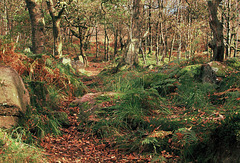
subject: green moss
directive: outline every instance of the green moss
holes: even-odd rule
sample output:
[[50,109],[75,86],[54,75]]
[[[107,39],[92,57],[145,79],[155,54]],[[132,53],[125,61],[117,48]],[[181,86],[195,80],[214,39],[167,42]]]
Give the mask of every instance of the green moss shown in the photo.
[[215,72],[218,77],[224,77],[226,76],[228,72],[234,70],[230,67],[222,64],[222,63],[215,61],[210,62],[209,64],[211,67]]
[[201,74],[201,66],[203,65],[199,64],[196,64],[198,65],[190,65],[183,68],[178,72],[176,76],[179,78],[179,82],[181,83],[192,82],[199,79],[199,78]]
[[187,72],[188,76],[193,77],[200,75],[201,66],[202,66],[201,64],[197,64],[195,65],[190,65],[183,68],[178,72],[177,76],[179,77],[185,75]]

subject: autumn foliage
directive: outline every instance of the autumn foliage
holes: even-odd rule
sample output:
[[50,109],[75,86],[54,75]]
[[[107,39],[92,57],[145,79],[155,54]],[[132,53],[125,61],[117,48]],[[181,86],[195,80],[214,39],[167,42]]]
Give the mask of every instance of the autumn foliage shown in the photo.
[[[85,69],[94,76],[88,76],[84,74],[78,74],[68,66],[64,65],[49,55],[43,54],[39,55],[16,53],[13,44],[1,44],[2,49],[0,57],[2,63],[13,67],[23,78],[31,94],[31,107],[16,131],[23,133],[22,137],[23,141],[37,144],[46,151],[44,153],[50,162],[72,162],[76,161],[85,162],[165,162],[194,161],[198,160],[202,162],[211,160],[213,158],[219,160],[224,158],[213,155],[222,151],[217,150],[227,144],[235,143],[239,141],[239,126],[238,122],[240,98],[239,89],[239,59],[231,59],[218,65],[229,71],[220,72],[217,77],[221,80],[215,83],[203,83],[199,77],[201,73],[201,64],[207,64],[208,59],[198,56],[179,63],[174,61],[163,66],[143,67],[139,66],[135,70],[122,68],[117,73],[113,71],[114,67],[104,68],[108,63],[94,62],[93,57],[89,59],[89,66]],[[93,92],[87,95],[87,91]],[[225,136],[230,132],[231,136]],[[220,140],[221,136],[226,139]],[[101,70],[101,73],[95,76]]]

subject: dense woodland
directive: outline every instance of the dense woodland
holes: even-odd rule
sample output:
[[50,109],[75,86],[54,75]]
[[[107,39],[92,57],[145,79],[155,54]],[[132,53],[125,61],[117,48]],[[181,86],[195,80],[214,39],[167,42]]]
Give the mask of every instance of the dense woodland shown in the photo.
[[240,118],[239,114],[240,106],[240,15],[240,0],[107,0],[0,0],[0,64],[8,65],[15,69],[22,78],[30,94],[31,103],[26,114],[21,116],[18,126],[8,129],[0,129],[0,162],[156,162],[240,162]]

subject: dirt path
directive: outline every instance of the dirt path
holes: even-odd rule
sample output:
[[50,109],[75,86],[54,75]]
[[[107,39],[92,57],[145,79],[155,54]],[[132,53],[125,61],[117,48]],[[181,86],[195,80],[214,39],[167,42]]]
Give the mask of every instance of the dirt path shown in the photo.
[[87,67],[84,69],[88,72],[89,76],[95,76],[99,74],[108,64],[109,63],[99,63],[89,62],[88,67]]
[[90,86],[96,84],[97,86],[98,87],[103,84],[103,83],[99,77],[97,75],[106,67],[108,63],[99,63],[89,62],[89,66],[85,68],[86,74],[89,76],[85,76],[81,78],[81,80],[84,84],[85,85],[89,88],[89,92],[95,93],[99,91],[97,90],[96,89],[96,88]]
[[[107,140],[102,140],[91,134],[91,131],[85,128],[85,126],[81,126],[81,130],[77,127],[82,123],[77,116],[79,113],[80,107],[75,107],[73,108],[71,107],[61,111],[68,113],[68,118],[70,122],[70,127],[61,129],[63,134],[63,135],[55,137],[49,135],[44,138],[41,143],[41,146],[45,149],[45,153],[49,160],[49,162],[59,162],[73,163],[78,162],[85,163],[101,163],[116,162],[120,163],[131,162],[148,162],[150,159],[141,158],[143,157],[136,154],[125,154],[121,152],[114,148],[115,143]],[[97,63],[89,62],[89,67],[86,68],[86,70],[89,74],[89,76],[83,77],[83,82],[86,86],[90,85],[95,82],[101,85],[101,81],[96,75],[102,71],[106,65],[106,63]],[[95,89],[90,88],[90,91],[94,93],[98,91]]]
[[120,163],[131,162],[147,162],[150,160],[136,154],[125,154],[118,150],[113,148],[114,143],[109,141],[100,139],[95,136],[91,135],[89,131],[78,131],[77,127],[79,124],[76,114],[77,115],[79,108],[75,107],[76,108],[69,108],[69,111],[74,112],[73,116],[69,115],[69,119],[72,125],[68,128],[62,129],[63,135],[56,137],[50,136],[46,136],[40,145],[46,150],[46,154],[50,162],[62,162],[73,163],[77,162],[86,163],[101,163],[116,162]]

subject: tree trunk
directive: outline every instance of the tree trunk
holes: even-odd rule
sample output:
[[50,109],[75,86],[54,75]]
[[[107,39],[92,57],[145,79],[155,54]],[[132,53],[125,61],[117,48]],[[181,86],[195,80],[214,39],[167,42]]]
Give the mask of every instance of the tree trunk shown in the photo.
[[[238,24],[236,28],[235,26],[235,30],[236,36],[235,34],[234,48],[234,57],[236,57],[238,49],[239,35],[239,31],[238,33],[239,29],[239,26]],[[240,16],[238,13],[237,22],[239,24],[240,24]],[[234,1],[236,2],[236,6],[235,4],[236,8],[238,8],[239,4],[238,0]]]
[[119,38],[120,36],[119,41],[121,48],[121,50],[122,52],[125,46],[125,43],[123,41],[122,30],[120,28],[119,33]]
[[230,27],[231,29],[230,20],[231,4],[231,0],[228,0],[227,5],[227,14],[226,23],[227,33],[226,44],[227,42],[226,47],[226,57],[231,57],[231,31]]
[[210,27],[212,31],[213,35],[213,39],[210,41],[209,46],[213,51],[213,60],[218,61],[223,61],[224,57],[224,50],[223,33],[223,27],[222,23],[218,20],[217,13],[217,9],[219,5],[222,0],[210,0],[212,1],[208,1],[209,17],[209,21]]
[[61,29],[60,25],[61,17],[65,9],[65,6],[62,6],[61,10],[58,12],[57,13],[53,5],[53,1],[52,0],[48,0],[46,1],[48,8],[49,12],[51,16],[53,25],[53,34],[54,40],[53,55],[57,56],[62,57],[62,50],[63,42],[61,33]]
[[106,61],[109,61],[110,59],[108,52],[108,45],[109,39],[108,38],[106,26],[106,22],[105,21],[104,28],[104,44],[105,58]]
[[127,51],[126,51],[124,59],[125,59],[125,63],[131,65],[129,66],[136,65],[139,63],[138,58],[140,38],[140,33],[141,33],[139,16],[140,14],[140,6],[141,0],[134,0],[132,1],[131,2],[133,7],[131,8],[130,27],[130,31],[129,33],[130,37],[130,41],[127,47]]
[[175,34],[174,34],[171,42],[171,46],[169,56],[169,63],[171,60],[171,58],[173,51],[175,40]]
[[155,35],[156,39],[155,47],[156,49],[155,55],[156,61],[156,65],[159,65],[159,31],[158,33],[159,29],[159,22],[157,22],[156,27],[156,37]]
[[181,56],[182,42],[182,32],[180,28],[181,26],[182,21],[183,23],[182,18],[182,11],[180,9],[181,0],[178,0],[178,7],[177,20],[177,22],[179,18],[180,20],[178,23],[178,27],[179,39],[179,43],[177,57],[178,62],[180,62]]
[[117,55],[117,51],[118,39],[118,26],[116,30],[115,28],[114,37],[114,59]]
[[9,30],[9,19],[8,21],[9,18],[8,13],[7,2],[8,1],[4,0],[4,13],[2,17],[3,17],[3,30],[4,28],[3,32],[4,30],[4,35],[7,35]]
[[79,36],[80,46],[80,55],[82,56],[85,68],[88,64],[88,62],[87,57],[84,50],[83,40],[84,38],[83,33],[80,26],[78,28],[79,32]]
[[[161,21],[160,25],[161,37],[163,47],[162,50],[162,56],[161,60],[163,63],[164,65],[165,56],[166,58],[168,50],[167,39],[167,31],[163,25],[164,25]],[[165,36],[164,34],[165,32]]]
[[151,26],[152,22],[151,23],[152,12],[151,14],[152,6],[152,0],[150,0],[149,4],[148,15],[148,28],[149,32],[148,41],[149,39],[148,44],[148,49],[149,49],[148,53],[151,54],[152,52],[152,30]]
[[99,54],[98,41],[98,24],[96,23],[95,29],[96,33],[95,37],[96,43],[96,57],[97,59]]
[[[80,43],[79,48],[80,52],[80,56],[82,56],[85,68],[87,65],[88,67],[88,62],[87,57],[85,53],[84,46],[84,42],[86,42],[85,36],[88,30],[87,30],[88,28],[84,26],[80,26],[79,24],[78,29],[78,33],[71,29],[70,30],[73,35],[79,39],[79,45]],[[82,30],[85,29],[86,29],[86,31]]]
[[44,17],[41,11],[40,5],[37,0],[25,0],[25,2],[26,2],[30,17],[32,30],[32,52],[36,54],[40,54],[44,52],[44,32],[45,24]]

